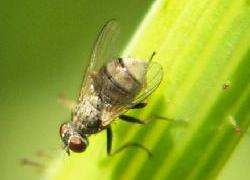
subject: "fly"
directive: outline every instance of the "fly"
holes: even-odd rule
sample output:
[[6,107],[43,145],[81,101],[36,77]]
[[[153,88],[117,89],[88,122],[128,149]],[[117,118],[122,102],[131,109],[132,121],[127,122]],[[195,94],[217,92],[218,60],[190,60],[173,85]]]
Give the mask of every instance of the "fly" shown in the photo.
[[[67,153],[69,154],[70,150],[74,152],[84,152],[89,143],[88,138],[90,135],[95,134],[103,130],[107,130],[107,153],[111,155],[112,134],[111,125],[114,120],[118,118],[125,121],[143,124],[143,121],[133,117],[123,114],[130,109],[142,108],[147,104],[142,102],[159,86],[163,76],[163,71],[161,65],[152,61],[154,52],[148,61],[139,60],[131,58],[125,58],[115,57],[112,51],[115,46],[114,44],[119,28],[117,21],[113,20],[108,20],[102,28],[96,41],[90,58],[89,64],[84,76],[78,100],[72,112],[72,116],[71,121],[61,124],[60,129],[60,135]],[[144,147],[138,144],[132,143],[130,145],[135,146]]]

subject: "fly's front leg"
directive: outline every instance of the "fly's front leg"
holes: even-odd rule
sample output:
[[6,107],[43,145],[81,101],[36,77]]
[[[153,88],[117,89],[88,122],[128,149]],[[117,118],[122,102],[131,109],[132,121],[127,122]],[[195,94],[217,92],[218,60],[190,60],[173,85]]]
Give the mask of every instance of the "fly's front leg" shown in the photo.
[[31,167],[40,172],[44,171],[45,169],[45,164],[42,164],[41,161],[46,161],[51,160],[51,157],[46,153],[42,151],[37,151],[35,154],[37,157],[38,155],[39,161],[36,161],[32,159],[28,158],[24,158],[20,159],[20,164],[23,166],[27,166]]
[[41,172],[45,170],[45,166],[44,166],[38,162],[31,160],[27,158],[23,158],[20,160],[20,164],[23,166],[27,166],[32,167],[39,171],[40,172]]

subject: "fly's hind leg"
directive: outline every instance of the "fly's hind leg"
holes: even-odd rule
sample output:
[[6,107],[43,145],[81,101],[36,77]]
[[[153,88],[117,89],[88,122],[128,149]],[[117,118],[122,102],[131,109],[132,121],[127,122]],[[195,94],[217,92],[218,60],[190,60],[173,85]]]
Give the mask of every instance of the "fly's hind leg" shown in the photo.
[[[145,124],[145,121],[144,121],[132,116],[122,114],[122,115],[119,116],[119,120],[120,119],[127,122],[141,124]],[[148,104],[143,102],[141,103],[139,103],[132,106],[131,107],[130,109],[139,109],[143,108]]]
[[139,109],[143,108],[148,104],[144,102],[140,102],[142,103],[138,103],[132,106],[130,109]]
[[116,150],[112,152],[111,153],[112,147],[112,137],[113,139],[112,131],[111,127],[109,127],[105,130],[107,130],[107,154],[110,156],[112,156],[122,151],[127,148],[132,147],[140,148],[141,149],[145,151],[148,155],[150,158],[152,155],[152,154],[149,149],[148,149],[142,145],[137,143],[132,143],[134,142],[127,143],[122,146]]
[[158,120],[162,120],[167,121],[174,124],[175,125],[182,126],[186,127],[184,126],[188,126],[188,122],[184,119],[174,119],[162,116],[154,115],[152,119]]
[[119,120],[120,119],[127,122],[141,124],[145,124],[145,122],[144,121],[139,119],[135,117],[122,114],[122,115],[119,116]]

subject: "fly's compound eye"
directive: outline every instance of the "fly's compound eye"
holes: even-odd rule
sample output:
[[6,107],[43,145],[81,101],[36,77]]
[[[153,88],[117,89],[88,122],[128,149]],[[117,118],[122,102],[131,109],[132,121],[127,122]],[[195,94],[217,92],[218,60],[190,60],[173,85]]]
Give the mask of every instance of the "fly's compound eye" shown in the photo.
[[69,140],[68,145],[69,149],[75,152],[81,152],[85,151],[86,147],[87,147],[88,143],[87,139],[82,137],[79,135],[72,135]]

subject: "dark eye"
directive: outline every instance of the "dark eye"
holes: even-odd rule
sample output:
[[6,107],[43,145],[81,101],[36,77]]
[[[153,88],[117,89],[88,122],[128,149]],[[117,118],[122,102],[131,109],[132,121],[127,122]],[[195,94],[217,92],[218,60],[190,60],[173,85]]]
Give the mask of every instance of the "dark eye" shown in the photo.
[[69,144],[68,145],[69,149],[75,152],[83,152],[86,148],[88,144],[87,140],[82,138],[81,136],[75,135],[73,137],[72,135],[69,141]]

